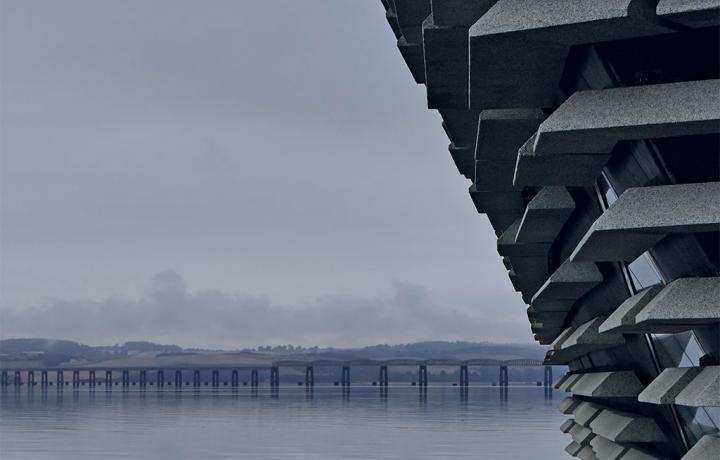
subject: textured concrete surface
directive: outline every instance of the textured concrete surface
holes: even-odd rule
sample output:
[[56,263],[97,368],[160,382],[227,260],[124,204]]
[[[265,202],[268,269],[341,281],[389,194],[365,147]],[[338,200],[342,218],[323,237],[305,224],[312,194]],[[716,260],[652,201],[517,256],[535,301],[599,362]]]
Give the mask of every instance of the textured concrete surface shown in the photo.
[[657,15],[663,19],[681,24],[687,27],[697,28],[715,26],[720,25],[720,0],[660,0],[656,9]]
[[720,132],[720,80],[704,80],[698,81],[628,87],[576,92],[540,125],[533,150],[537,154],[544,155],[576,153],[582,154],[609,153],[619,140],[656,138]]
[[433,16],[429,15],[423,23],[423,45],[425,65],[425,80],[427,91],[427,104],[430,109],[446,108],[461,109],[468,109],[468,51],[467,28],[457,27],[438,26],[433,21]]
[[[537,194],[527,205],[516,235],[516,242],[553,242],[565,224],[575,208],[575,203],[565,187],[542,187]],[[510,162],[510,181],[512,182],[515,164]]]
[[705,435],[688,451],[686,455],[682,457],[682,460],[699,460],[716,459],[720,450],[720,435]]
[[595,436],[591,430],[578,424],[576,424],[568,431],[574,441],[581,445],[589,445],[589,441]]
[[570,257],[574,261],[631,261],[635,259],[669,233],[690,233],[720,231],[720,181],[689,184],[645,187],[627,189],[593,224]]
[[609,372],[596,372],[581,374],[582,378],[572,386],[571,391],[575,394],[588,397],[609,398],[617,398],[621,397],[636,398],[638,394],[642,391],[643,387],[633,371],[613,371]]
[[670,332],[685,330],[697,325],[720,323],[720,277],[709,277],[707,278],[682,278],[672,281],[663,289],[638,312],[635,318],[636,327],[645,331]]
[[[559,403],[558,407],[561,413],[568,415],[573,413],[574,409],[583,401],[573,397],[566,397]],[[572,421],[571,419],[567,421]]]
[[674,404],[676,396],[700,373],[701,368],[695,367],[687,367],[683,368],[665,368],[638,396],[638,401],[653,404]]
[[601,436],[597,436],[590,441],[590,445],[596,453],[598,458],[607,459],[618,459],[622,454],[626,452],[627,448],[611,441]]
[[571,443],[566,446],[564,450],[570,455],[573,456],[577,456],[577,454],[580,450],[583,447],[574,441],[571,442]]
[[562,423],[560,427],[561,432],[566,433],[568,433],[571,428],[575,425],[574,419],[569,419]]
[[447,109],[438,109],[443,120],[443,126],[448,136],[453,144],[459,147],[469,147],[473,148],[473,159],[475,154],[474,148],[477,139],[477,135],[480,112],[478,111]]
[[397,46],[416,83],[420,84],[425,82],[425,72],[423,56],[423,50],[421,45],[408,43],[404,37],[400,37],[397,42]]
[[551,345],[552,357],[553,361],[567,363],[571,360],[594,351],[624,345],[625,341],[622,334],[614,333],[599,334],[598,327],[605,319],[605,317],[598,317],[576,327],[568,328],[571,332],[564,337],[563,340],[558,340]]
[[614,442],[634,442],[638,443],[661,442],[665,441],[665,435],[654,420],[650,418],[613,410],[602,410],[590,423],[590,429],[595,433]]
[[538,308],[542,305],[556,305],[565,303],[571,305],[578,299],[603,281],[603,276],[594,263],[578,263],[566,261],[554,272],[540,289],[534,296],[531,303],[533,307]]
[[463,26],[467,28],[475,22],[497,2],[497,0],[433,0],[431,5],[435,23],[439,25],[450,26]]
[[679,405],[698,407],[705,406],[720,407],[720,366],[708,366],[703,368],[699,374],[681,391],[675,399],[675,403]]
[[579,404],[575,410],[574,413],[576,423],[580,424],[584,426],[589,427],[590,423],[604,407],[597,404],[586,402],[582,402],[584,403]]
[[638,312],[644,308],[665,286],[661,285],[651,287],[636,294],[630,297],[626,300],[614,311],[609,316],[599,327],[598,331],[602,333],[609,332],[640,332],[635,325],[635,318]]

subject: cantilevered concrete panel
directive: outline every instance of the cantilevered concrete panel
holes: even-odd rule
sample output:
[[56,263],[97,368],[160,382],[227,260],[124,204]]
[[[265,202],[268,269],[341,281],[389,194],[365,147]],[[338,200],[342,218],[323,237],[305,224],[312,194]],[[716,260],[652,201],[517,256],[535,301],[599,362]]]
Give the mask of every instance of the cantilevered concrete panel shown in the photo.
[[544,306],[556,306],[565,305],[569,308],[574,302],[603,281],[603,276],[594,263],[579,263],[566,261],[553,273],[534,296],[532,300],[532,305],[537,311],[542,311]]
[[555,94],[570,46],[577,44],[619,39],[665,32],[669,30],[653,23],[654,5],[652,1],[610,0],[599,2],[592,0],[548,0],[540,2],[521,0],[500,0],[470,28],[470,108],[549,107]]
[[636,326],[636,314],[643,309],[665,286],[660,285],[648,288],[630,297],[626,300],[600,325],[598,329],[600,333],[613,332],[641,332]]
[[394,0],[395,10],[398,24],[402,34],[409,43],[422,45],[422,24],[431,12],[430,7],[431,0]]
[[570,455],[574,457],[576,457],[582,446],[574,441],[571,442],[571,443],[566,446],[564,450]]
[[697,28],[716,26],[720,25],[720,0],[660,0],[656,9],[657,15],[663,19],[681,24],[686,27]]
[[433,109],[445,108],[462,109],[468,109],[468,29],[461,27],[439,26],[433,22],[433,16],[429,15],[423,23],[423,42],[428,108]]
[[583,402],[577,406],[573,414],[575,417],[575,422],[584,426],[589,427],[590,422],[605,408],[601,406],[593,403]]
[[397,42],[398,48],[416,83],[420,84],[425,82],[425,70],[423,56],[423,50],[422,46],[416,43],[408,43],[404,37],[400,37]]
[[578,91],[560,106],[539,128],[533,151],[540,155],[563,154],[608,154],[619,140],[642,139],[717,133],[720,129],[720,80],[697,81],[628,87],[591,91]]
[[432,0],[432,10],[435,24],[443,26],[462,26],[467,29],[495,4],[498,0]]
[[674,404],[677,396],[700,372],[703,368],[695,367],[687,367],[685,368],[665,368],[638,396],[638,400],[642,402],[656,404]]
[[595,433],[605,438],[615,442],[630,442],[637,443],[662,442],[665,440],[665,436],[655,421],[651,418],[629,413],[607,409],[600,412],[590,423],[590,429]]
[[706,278],[680,278],[670,283],[638,312],[635,318],[635,327],[642,331],[667,332],[675,332],[690,329],[695,326],[720,323],[720,278],[716,277]]
[[572,397],[565,397],[560,403],[558,407],[561,413],[568,415],[572,414],[575,409],[582,401],[582,400]]
[[574,261],[632,261],[668,234],[720,231],[720,182],[700,183],[632,188],[625,191],[593,224],[570,257]]
[[578,424],[576,424],[569,430],[568,434],[570,434],[573,440],[579,444],[584,446],[589,444],[590,439],[595,436],[590,429]]
[[681,460],[705,460],[715,458],[720,450],[720,434],[716,434],[712,435],[705,435],[683,456]]
[[571,428],[575,425],[574,419],[569,419],[562,423],[560,427],[561,432],[566,433],[568,433]]
[[537,154],[532,150],[536,136],[532,135],[520,148],[517,154],[513,182],[515,186],[546,186],[550,185],[577,186],[585,186],[594,183],[600,171],[610,158],[609,154],[604,155],[598,154],[565,154],[543,155]]
[[480,115],[477,133],[475,157],[477,161],[488,160],[515,161],[518,150],[533,133],[535,133],[544,118],[543,112],[538,109],[514,109],[510,110],[483,110]]
[[715,407],[720,407],[720,366],[706,366],[687,385],[675,398],[675,404],[696,407],[706,406]]
[[456,146],[461,147],[469,147],[473,149],[472,156],[474,160],[475,147],[480,113],[479,111],[448,109],[438,109],[443,121],[443,126],[452,143]]
[[458,147],[454,144],[451,143],[448,148],[451,156],[457,168],[459,173],[469,180],[475,180],[475,163],[473,155],[474,155],[474,146],[470,147]]
[[604,459],[618,459],[627,451],[627,447],[620,445],[601,436],[597,436],[590,441],[590,445],[598,457]]
[[588,353],[625,344],[625,341],[622,335],[618,333],[607,333],[601,334],[598,330],[599,325],[603,323],[606,317],[598,317],[576,327],[567,328],[571,332],[560,340],[560,338],[551,346],[547,357],[556,363],[559,361],[566,363],[573,359]]
[[[575,203],[565,187],[543,187],[533,199],[527,205],[516,236],[516,242],[553,242],[575,208]],[[514,162],[511,168],[514,174]]]
[[575,394],[588,397],[609,398],[618,398],[622,397],[635,398],[644,388],[633,371],[613,371],[611,372],[597,372],[581,374],[582,378],[572,386],[571,391]]

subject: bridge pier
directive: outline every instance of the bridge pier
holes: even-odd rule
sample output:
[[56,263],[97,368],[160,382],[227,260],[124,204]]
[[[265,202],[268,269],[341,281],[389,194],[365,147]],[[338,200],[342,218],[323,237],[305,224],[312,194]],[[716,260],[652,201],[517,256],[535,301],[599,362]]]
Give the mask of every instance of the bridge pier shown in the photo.
[[96,371],[94,370],[90,370],[89,373],[89,382],[88,382],[90,387],[93,388],[96,386]]
[[469,375],[468,366],[466,365],[461,365],[460,368],[460,386],[463,387],[468,387],[469,385]]
[[235,388],[239,387],[239,374],[237,369],[233,369],[231,375],[231,385],[234,389]]
[[0,385],[3,387],[7,387],[9,384],[9,377],[8,372],[3,370],[1,374],[0,375]]
[[178,368],[175,372],[175,388],[178,389],[182,388],[182,371],[179,369]]
[[252,369],[251,374],[251,387],[258,387],[259,383],[258,369]]
[[500,368],[499,385],[502,387],[507,387],[509,382],[508,375],[508,367],[505,365],[501,365]]
[[79,388],[80,386],[80,375],[78,370],[73,370],[72,377],[72,384],[73,388]]
[[201,386],[201,378],[200,371],[196,369],[193,373],[193,387],[198,388]]
[[18,387],[19,386],[23,384],[22,379],[21,372],[19,371],[15,371],[14,376],[14,386]]
[[64,386],[64,370],[59,368],[56,372],[56,386],[58,390],[62,389]]
[[221,385],[220,384],[219,370],[216,369],[212,371],[212,387],[217,388]]
[[277,388],[279,385],[279,369],[277,366],[273,366],[272,368],[271,366],[270,383],[271,387],[273,387]]
[[552,370],[552,366],[545,366],[544,369],[544,387],[549,388],[547,387],[551,387],[553,379]]
[[305,373],[305,383],[306,387],[313,387],[314,385],[314,370],[313,366],[306,366]]
[[28,370],[27,375],[28,390],[33,389],[33,388],[36,384],[35,378],[35,374],[34,370]]
[[145,370],[141,370],[139,374],[139,386],[144,389],[146,387],[147,383],[147,374]]
[[106,370],[105,373],[105,380],[106,390],[110,390],[111,389],[113,384],[113,380],[112,371],[110,370]]
[[165,380],[164,377],[164,372],[162,369],[158,369],[160,370],[157,370],[156,379],[156,384],[158,389],[160,389],[164,387]]
[[125,389],[129,388],[130,384],[130,379],[129,370],[123,370],[122,373],[122,387]]
[[343,366],[342,368],[341,383],[343,387],[349,387],[350,385],[350,367],[348,366]]
[[389,382],[388,375],[388,369],[386,365],[381,365],[380,367],[379,384],[380,386],[387,387]]
[[49,385],[48,371],[47,370],[43,370],[41,373],[41,388],[46,389]]
[[419,368],[419,377],[418,375],[419,385],[422,387],[427,387],[428,383],[427,365],[420,365]]

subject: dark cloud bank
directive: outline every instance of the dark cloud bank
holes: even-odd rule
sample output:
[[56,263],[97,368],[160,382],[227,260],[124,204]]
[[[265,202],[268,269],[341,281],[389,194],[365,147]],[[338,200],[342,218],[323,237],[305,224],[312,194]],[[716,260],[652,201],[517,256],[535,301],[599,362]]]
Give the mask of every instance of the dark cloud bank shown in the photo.
[[[134,299],[115,296],[98,301],[49,299],[35,305],[2,309],[3,337],[42,337],[71,339],[94,344],[105,344],[144,339],[187,346],[232,348],[268,344],[290,343],[304,345],[337,346],[358,346],[379,343],[398,343],[422,340],[473,340],[503,337],[516,327],[517,319],[488,311],[475,312],[459,307],[443,305],[424,287],[411,283],[394,281],[391,294],[371,297],[345,296],[324,296],[302,305],[280,305],[268,298],[209,290],[190,291],[181,276],[173,271],[164,271],[153,276],[140,297]],[[478,330],[493,330],[498,336],[479,337]]]

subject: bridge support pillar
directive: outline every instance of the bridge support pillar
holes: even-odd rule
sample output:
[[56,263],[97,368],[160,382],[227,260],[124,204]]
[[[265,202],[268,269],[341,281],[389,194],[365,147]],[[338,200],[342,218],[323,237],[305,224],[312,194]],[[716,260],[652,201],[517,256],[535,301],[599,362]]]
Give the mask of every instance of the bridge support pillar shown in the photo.
[[113,382],[113,378],[112,371],[110,370],[106,370],[105,375],[105,382],[106,390],[110,390],[112,388]]
[[427,365],[420,365],[419,368],[419,374],[418,378],[420,387],[421,386],[425,388],[428,384]]
[[3,387],[5,387],[9,385],[9,376],[7,371],[2,371],[2,372],[0,376],[0,385]]
[[179,368],[175,372],[174,383],[176,390],[182,388],[183,381],[182,378],[182,372]]
[[72,377],[72,384],[73,388],[79,388],[80,384],[80,375],[78,370],[73,370]]
[[381,365],[380,368],[379,382],[380,386],[382,386],[387,387],[389,382],[388,375],[388,369],[386,365]]
[[158,389],[160,389],[164,387],[164,372],[161,368],[157,371],[156,378],[156,384]]
[[251,374],[251,387],[258,387],[259,383],[258,369],[252,369]]
[[553,377],[552,372],[552,367],[550,366],[545,366],[544,369],[544,387],[549,388],[552,384]]
[[220,385],[220,383],[219,370],[216,369],[212,371],[212,385],[214,388],[218,388]]
[[46,389],[49,385],[48,371],[47,370],[43,370],[41,373],[41,388]]
[[123,370],[122,373],[122,387],[125,389],[129,388],[130,384],[130,378],[129,371],[127,370]]
[[89,380],[88,382],[90,387],[93,388],[96,386],[96,374],[95,370],[90,370],[89,373]]
[[270,383],[271,387],[273,387],[277,388],[279,385],[279,369],[277,366],[273,366],[272,368],[271,366]]
[[139,374],[139,386],[144,389],[146,387],[147,383],[147,374],[145,370],[141,370]]
[[507,387],[509,382],[508,375],[508,367],[504,365],[501,365],[500,368],[499,385],[505,387]]
[[193,387],[198,388],[201,386],[201,378],[200,371],[196,369],[193,373]]
[[350,367],[348,366],[343,366],[342,369],[341,382],[343,387],[349,387],[350,385]]
[[27,377],[28,389],[31,390],[36,384],[35,377],[35,373],[32,369],[27,372]]
[[466,365],[461,365],[460,368],[460,386],[463,387],[468,387],[469,385],[469,375],[468,366]]
[[64,370],[59,368],[56,372],[56,386],[58,390],[63,388],[64,386]]
[[313,366],[307,366],[305,370],[305,383],[306,387],[313,387],[314,385],[314,370]]
[[231,375],[231,385],[234,389],[235,388],[239,387],[239,374],[237,369],[233,369]]
[[19,371],[15,371],[14,376],[14,380],[13,382],[15,387],[22,385],[22,379],[21,372]]

